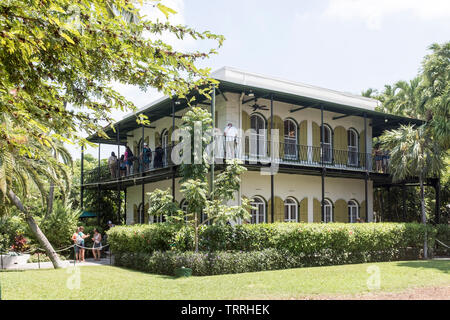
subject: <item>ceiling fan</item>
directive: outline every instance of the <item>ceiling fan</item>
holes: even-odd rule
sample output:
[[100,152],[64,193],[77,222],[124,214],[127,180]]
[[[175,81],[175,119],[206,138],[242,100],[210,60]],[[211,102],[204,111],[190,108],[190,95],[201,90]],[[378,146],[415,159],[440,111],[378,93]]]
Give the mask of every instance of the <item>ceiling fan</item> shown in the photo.
[[257,103],[257,99],[255,99],[255,103],[249,107],[253,108],[253,112],[255,112],[257,110],[270,110],[266,107],[268,106],[262,106],[258,104]]

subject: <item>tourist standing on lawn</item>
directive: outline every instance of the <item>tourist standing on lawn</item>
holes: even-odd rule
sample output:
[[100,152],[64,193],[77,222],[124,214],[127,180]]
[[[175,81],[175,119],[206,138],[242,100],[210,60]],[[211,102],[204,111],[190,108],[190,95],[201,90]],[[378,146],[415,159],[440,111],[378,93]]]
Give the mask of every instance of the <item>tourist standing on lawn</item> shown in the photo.
[[80,262],[80,249],[78,246],[78,244],[82,241],[80,241],[81,239],[79,235],[79,227],[78,227],[75,232],[72,236],[72,240],[74,243],[74,247],[75,255],[74,259],[79,262]]
[[96,227],[94,230],[94,235],[92,239],[93,243],[93,252],[94,260],[95,260],[99,261],[101,256],[101,250],[100,252],[102,245],[102,237],[100,233],[98,231]]
[[84,250],[85,243],[84,239],[90,236],[89,234],[85,235],[83,232],[85,227],[81,226],[80,225],[78,234],[81,239],[79,239],[79,243],[80,242],[78,245],[80,246],[80,258],[81,262],[85,262],[85,248]]

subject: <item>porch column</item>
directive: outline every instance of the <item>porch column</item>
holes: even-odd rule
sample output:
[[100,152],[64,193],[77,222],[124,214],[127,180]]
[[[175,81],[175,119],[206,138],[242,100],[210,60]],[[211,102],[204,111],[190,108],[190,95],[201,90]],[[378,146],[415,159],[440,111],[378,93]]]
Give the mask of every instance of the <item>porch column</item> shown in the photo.
[[145,128],[143,124],[141,124],[141,129],[142,133],[140,151],[142,155],[142,157],[139,157],[140,170],[141,182],[141,204],[142,202],[140,216],[139,218],[141,224],[145,222],[144,214],[145,206],[145,187],[144,180],[143,175],[144,177],[143,168],[144,170],[143,164],[143,148],[145,136]]
[[438,177],[435,182],[434,186],[435,190],[435,223],[438,224],[440,223],[440,192],[441,188],[440,187],[440,177]]
[[100,225],[100,178],[101,174],[100,165],[101,164],[100,159],[101,143],[99,143],[98,146],[98,168],[97,172],[98,174],[97,189],[98,189],[97,196],[97,224]]
[[80,194],[80,204],[81,210],[84,210],[84,145],[82,145],[81,148],[81,169]]
[[117,147],[117,168],[116,174],[117,188],[118,206],[117,219],[118,217],[117,224],[120,220],[121,202],[120,182],[120,138],[119,123],[117,126],[117,135],[116,139]]
[[[216,89],[215,85],[213,85],[211,99],[211,114],[212,120],[213,134],[212,132],[213,145],[214,146],[215,140],[214,132],[215,124],[215,101]],[[212,158],[210,170],[211,170],[210,174],[210,193],[212,194],[214,191],[214,172],[215,168],[214,164],[215,160],[215,148],[216,147],[213,147],[211,153]]]
[[407,216],[406,207],[406,185],[404,182],[402,185],[402,208],[403,222],[406,222],[406,214]]
[[[175,202],[175,175],[176,171],[175,170],[175,166],[173,166],[172,169],[172,194],[173,202]],[[173,137],[173,132],[175,129],[175,102],[172,98],[172,135]],[[171,152],[173,151],[174,145],[174,141],[172,141],[171,144],[172,148],[171,146],[172,151]]]
[[[271,159],[271,165],[270,167],[271,171],[270,176],[271,182],[271,209],[270,207],[271,213],[271,220],[273,224],[274,222],[274,174],[272,171],[272,161],[274,161],[273,154],[274,143],[272,137],[273,137],[271,132],[271,135],[270,147]],[[271,94],[271,98],[270,107],[271,120],[270,125],[271,131],[273,130],[273,94]]]
[[321,154],[321,164],[322,168],[321,173],[321,217],[322,221],[325,221],[324,213],[325,187],[325,177],[324,156],[324,150],[323,146],[324,142],[324,127],[323,114],[324,110],[323,109],[323,104],[320,105],[321,109],[321,150],[320,148]]
[[364,142],[364,149],[365,169],[365,180],[364,178],[365,184],[365,202],[366,222],[368,222],[373,219],[369,219],[368,202],[368,180],[369,176],[368,165],[367,144],[367,138],[368,134],[367,129],[367,115],[365,111],[364,113],[364,133],[365,131],[364,137],[365,141]]

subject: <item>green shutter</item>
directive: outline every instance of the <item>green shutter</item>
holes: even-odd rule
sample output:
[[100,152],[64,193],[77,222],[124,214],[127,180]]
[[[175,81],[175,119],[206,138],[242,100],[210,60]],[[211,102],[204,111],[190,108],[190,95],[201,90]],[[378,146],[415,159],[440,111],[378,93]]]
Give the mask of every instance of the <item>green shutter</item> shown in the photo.
[[313,161],[318,162],[320,161],[320,127],[317,123],[313,122],[312,121],[313,144],[313,148],[312,152],[313,156]]
[[365,200],[361,202],[360,209],[360,217],[363,222],[367,222],[367,217],[365,207],[365,202],[366,204]]
[[345,165],[347,164],[348,158],[348,148],[347,135],[347,131],[344,127],[340,126],[339,126],[334,129],[333,141],[334,155],[334,160],[336,164]]
[[360,134],[359,137],[359,143],[360,161],[360,165],[361,167],[365,167],[365,153],[366,137],[364,129]]
[[308,199],[306,196],[304,199],[300,201],[299,210],[300,214],[299,219],[300,222],[308,222]]
[[333,220],[336,222],[339,222],[344,223],[349,222],[348,215],[348,205],[346,201],[342,199],[340,199],[336,201],[334,205],[334,216],[335,216]]
[[138,214],[138,208],[136,204],[134,204],[133,207],[133,220],[134,224],[138,224],[139,223]]
[[300,160],[307,161],[308,159],[308,149],[307,144],[308,146],[307,137],[307,121],[305,120],[299,124],[299,145],[300,143],[299,150],[299,156]]
[[[275,115],[274,116],[273,120],[274,124],[274,129],[278,129],[279,133],[278,141],[274,141],[275,147],[275,151],[277,147],[279,151],[279,158],[283,158],[284,156],[284,122],[279,116]],[[271,118],[269,118],[268,123],[268,131],[267,135],[269,143],[268,149],[269,155],[270,157],[271,148],[272,144],[271,131]]]
[[322,221],[321,214],[321,206],[320,201],[315,198],[313,200],[313,222],[320,222]]

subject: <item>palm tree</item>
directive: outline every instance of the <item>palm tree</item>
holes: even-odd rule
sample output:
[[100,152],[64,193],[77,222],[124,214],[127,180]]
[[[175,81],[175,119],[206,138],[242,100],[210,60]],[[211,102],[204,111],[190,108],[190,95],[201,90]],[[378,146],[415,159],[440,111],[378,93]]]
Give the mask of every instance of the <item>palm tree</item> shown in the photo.
[[[0,118],[0,124],[2,135],[0,142],[0,203],[2,207],[15,206],[23,215],[24,219],[52,262],[55,268],[61,268],[61,262],[52,246],[37,224],[33,216],[24,204],[24,200],[26,200],[30,193],[30,183],[34,184],[39,191],[44,206],[48,205],[48,192],[46,186],[46,182],[51,181],[59,188],[64,201],[66,195],[70,189],[70,177],[66,166],[55,158],[50,156],[55,149],[51,139],[39,141],[29,140],[23,133],[21,129],[13,126],[13,122],[4,114]],[[27,146],[28,153],[22,154],[17,148],[11,147],[19,143]]]
[[[61,160],[67,167],[68,164],[71,168],[73,164],[72,158],[69,151],[64,147],[62,141],[56,140],[58,141],[51,141],[49,142],[53,151],[53,156],[57,161]],[[55,184],[53,180],[50,180],[50,186],[48,194],[47,203],[47,208],[46,212],[42,221],[45,221],[48,217],[53,211],[54,192]],[[66,181],[70,182],[70,179]]]
[[421,88],[422,76],[418,76],[408,82],[402,80],[395,83],[394,88],[394,110],[394,114],[403,115],[416,118],[421,116],[421,107],[423,104],[422,92]]
[[[443,166],[443,152],[436,141],[432,139],[431,129],[425,124],[417,128],[411,125],[405,126],[401,126],[400,128],[385,132],[380,139],[383,147],[390,151],[390,155],[391,159],[389,165],[394,182],[403,180],[409,177],[418,177],[420,186],[421,211],[422,223],[426,226],[425,198],[424,193],[424,182],[426,178],[438,175]],[[424,253],[424,259],[428,258],[427,232],[425,228]]]

